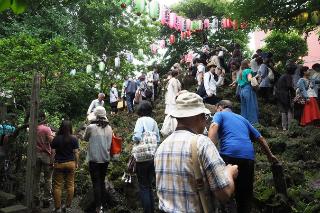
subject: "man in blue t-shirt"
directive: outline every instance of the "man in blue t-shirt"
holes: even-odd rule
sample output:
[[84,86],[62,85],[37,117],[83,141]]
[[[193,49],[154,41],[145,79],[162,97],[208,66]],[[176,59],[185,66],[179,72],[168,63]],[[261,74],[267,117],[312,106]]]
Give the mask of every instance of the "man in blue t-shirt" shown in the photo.
[[266,141],[259,131],[254,128],[250,123],[250,122],[240,115],[236,114],[232,112],[232,102],[227,100],[221,100],[216,106],[217,111],[213,117],[212,122],[208,134],[209,138],[215,143],[217,143],[219,137],[220,149],[220,154],[226,164],[238,165],[239,173],[235,183],[236,190],[235,197],[237,204],[237,213],[246,213],[251,212],[251,206],[253,194],[254,166],[254,149],[251,138],[258,141],[267,157],[270,162],[278,162],[277,158],[272,153],[268,146]]

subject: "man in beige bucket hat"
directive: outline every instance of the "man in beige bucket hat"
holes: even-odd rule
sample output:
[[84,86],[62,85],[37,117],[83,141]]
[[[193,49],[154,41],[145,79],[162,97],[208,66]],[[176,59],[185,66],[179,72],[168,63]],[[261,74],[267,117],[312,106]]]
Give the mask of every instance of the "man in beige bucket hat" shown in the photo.
[[[215,203],[215,199],[222,201],[228,200],[234,191],[234,179],[237,175],[237,166],[226,165],[220,156],[215,146],[210,139],[202,134],[209,118],[210,111],[205,106],[201,97],[197,94],[186,91],[181,91],[176,100],[176,109],[172,111],[171,115],[177,119],[178,123],[176,130],[170,136],[164,140],[158,148],[154,160],[155,164],[157,193],[159,200],[159,207],[160,211],[169,213],[178,212],[206,212],[200,199],[198,187],[195,183],[199,184],[199,180],[204,187],[203,193],[206,197],[210,204]],[[192,153],[196,153],[196,158],[203,177],[199,179],[195,179],[194,159]],[[211,206],[209,212],[212,212],[213,206]],[[214,197],[210,196],[214,193]]]

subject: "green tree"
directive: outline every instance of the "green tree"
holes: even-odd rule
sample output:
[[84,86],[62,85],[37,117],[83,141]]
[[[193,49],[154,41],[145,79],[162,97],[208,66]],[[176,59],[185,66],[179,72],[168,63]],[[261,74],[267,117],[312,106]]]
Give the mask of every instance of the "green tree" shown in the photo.
[[273,55],[275,62],[280,62],[285,65],[286,60],[291,59],[295,60],[295,61],[299,59],[299,57],[306,55],[308,50],[306,41],[297,33],[295,32],[287,33],[279,31],[272,31],[270,35],[269,34],[265,40],[266,47],[265,45],[265,51],[269,51],[273,53],[275,55]]

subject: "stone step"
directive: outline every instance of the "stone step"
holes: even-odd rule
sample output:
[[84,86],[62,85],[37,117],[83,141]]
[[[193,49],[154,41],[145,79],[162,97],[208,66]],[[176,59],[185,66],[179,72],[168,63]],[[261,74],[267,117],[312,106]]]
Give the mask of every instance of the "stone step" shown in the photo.
[[16,196],[12,194],[1,191],[0,192],[0,208],[3,207],[9,206],[14,204],[15,200],[16,200]]
[[28,212],[28,208],[26,206],[20,205],[14,205],[12,206],[11,206],[0,209],[0,213],[24,213]]

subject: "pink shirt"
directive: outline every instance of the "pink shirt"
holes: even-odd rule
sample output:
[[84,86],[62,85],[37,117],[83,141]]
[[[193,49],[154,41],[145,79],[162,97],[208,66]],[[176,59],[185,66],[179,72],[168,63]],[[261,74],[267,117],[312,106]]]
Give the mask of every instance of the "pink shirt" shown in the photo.
[[51,155],[51,149],[50,142],[49,138],[52,136],[52,132],[50,128],[42,124],[37,127],[37,152],[44,152],[50,155]]

